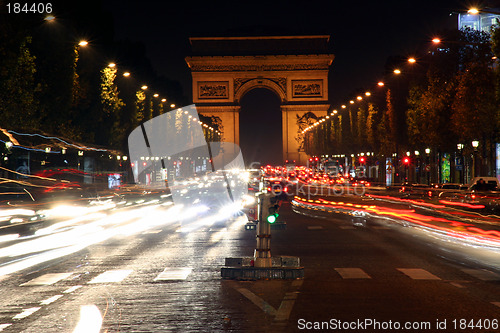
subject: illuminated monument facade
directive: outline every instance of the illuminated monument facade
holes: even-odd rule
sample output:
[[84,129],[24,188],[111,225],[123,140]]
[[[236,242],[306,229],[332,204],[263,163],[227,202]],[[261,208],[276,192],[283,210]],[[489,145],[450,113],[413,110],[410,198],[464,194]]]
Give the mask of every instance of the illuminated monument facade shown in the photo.
[[304,164],[308,158],[303,149],[303,136],[301,131],[320,117],[326,116],[330,106],[328,102],[328,72],[334,58],[326,49],[330,36],[322,35],[318,36],[281,36],[259,37],[213,37],[191,38],[192,55],[185,59],[192,72],[193,100],[199,113],[205,116],[214,116],[219,118],[222,125],[221,131],[223,141],[239,144],[239,124],[240,100],[248,92],[255,88],[268,88],[280,98],[281,104],[283,136],[283,160],[292,160]]

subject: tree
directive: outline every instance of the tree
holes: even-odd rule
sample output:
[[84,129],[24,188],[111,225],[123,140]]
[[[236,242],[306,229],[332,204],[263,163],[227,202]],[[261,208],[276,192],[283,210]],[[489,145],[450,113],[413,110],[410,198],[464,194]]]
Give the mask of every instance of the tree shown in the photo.
[[460,139],[468,142],[474,139],[479,139],[493,135],[498,121],[498,106],[496,102],[494,88],[494,79],[492,70],[480,63],[469,63],[464,71],[460,72],[457,77],[457,88],[455,97],[452,106],[454,112],[451,118],[454,132]]
[[38,104],[35,98],[36,94],[36,88],[34,77],[36,71],[35,62],[35,58],[31,53],[28,46],[31,42],[31,37],[26,37],[21,43],[18,48],[18,52],[5,59],[0,74],[0,114],[2,118],[2,126],[9,129],[26,130],[33,130],[39,127],[38,114],[37,116]]
[[102,124],[105,126],[102,130],[106,132],[107,142],[113,146],[117,147],[121,144],[125,132],[120,123],[120,116],[124,103],[122,99],[119,96],[118,88],[114,82],[116,78],[116,74],[117,70],[114,68],[106,67],[101,72],[101,102],[103,114]]

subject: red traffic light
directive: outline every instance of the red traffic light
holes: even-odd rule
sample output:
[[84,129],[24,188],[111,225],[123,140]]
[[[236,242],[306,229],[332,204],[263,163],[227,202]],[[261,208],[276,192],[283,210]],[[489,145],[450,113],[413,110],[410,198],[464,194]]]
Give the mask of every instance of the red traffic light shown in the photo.
[[409,164],[410,160],[408,157],[406,157],[403,159],[403,163],[405,164]]
[[320,159],[317,157],[315,157],[315,161],[318,161]]
[[359,161],[360,159],[360,163],[365,163],[365,157],[360,157]]

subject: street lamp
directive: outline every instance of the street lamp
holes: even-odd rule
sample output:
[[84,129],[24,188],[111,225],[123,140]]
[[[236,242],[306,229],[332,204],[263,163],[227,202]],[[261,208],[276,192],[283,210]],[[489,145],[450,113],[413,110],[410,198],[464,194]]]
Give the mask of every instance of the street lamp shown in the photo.
[[479,141],[478,140],[474,140],[473,142],[472,140],[473,154],[473,166],[472,170],[473,172],[473,176],[474,178],[477,174],[476,155],[477,149],[479,145]]
[[441,43],[441,39],[436,37],[437,38],[433,38],[432,41],[434,44],[438,44]]
[[148,88],[148,86],[146,85],[144,85],[142,86],[141,87],[142,90],[147,90]]
[[44,20],[48,22],[54,22],[55,20],[55,16],[51,15],[46,15],[48,16],[45,16]]
[[395,69],[393,72],[398,75],[401,74],[401,70],[399,69]]
[[88,45],[88,41],[85,40],[81,40],[78,44],[79,46],[84,47]]
[[385,85],[384,82],[380,81],[376,84],[381,87]]
[[414,64],[412,63],[416,63],[416,59],[412,57],[411,56],[408,60],[408,62]]

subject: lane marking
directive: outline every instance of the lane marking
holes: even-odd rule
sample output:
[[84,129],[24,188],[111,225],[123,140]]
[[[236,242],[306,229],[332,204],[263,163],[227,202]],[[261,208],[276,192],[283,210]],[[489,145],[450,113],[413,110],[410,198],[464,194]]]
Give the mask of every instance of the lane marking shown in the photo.
[[334,268],[341,276],[344,279],[371,279],[371,277],[361,269],[359,268]]
[[154,230],[146,231],[142,233],[143,235],[152,234],[157,234],[162,232],[164,230],[159,229],[161,230]]
[[120,282],[126,278],[132,271],[133,270],[109,270],[99,275],[90,281],[89,280],[88,284],[109,283],[113,283]]
[[40,307],[34,307],[32,308],[26,309],[22,312],[14,316],[12,319],[22,319],[27,317],[34,313],[40,309],[42,308]]
[[298,296],[299,295],[295,292],[287,292],[278,309],[276,313],[276,315],[274,321],[287,321],[293,308],[295,302]]
[[415,268],[398,268],[396,269],[400,271],[409,277],[415,280],[441,280],[440,278],[429,272],[423,269]]
[[319,230],[323,229],[323,226],[308,226],[307,229],[310,230]]
[[349,230],[355,229],[355,227],[353,226],[339,226],[340,229]]
[[6,323],[8,324],[0,324],[0,331],[2,331],[6,328],[12,325],[11,323]]
[[41,305],[48,305],[54,302],[60,298],[64,296],[62,295],[57,295],[53,296],[47,299],[40,302]]
[[71,293],[76,290],[82,287],[82,285],[78,285],[71,287],[67,289],[64,291],[62,292],[65,293]]
[[461,284],[456,282],[450,282],[450,284],[458,288],[464,288],[466,287]]
[[27,282],[20,285],[21,286],[26,286],[47,285],[51,285],[55,283],[72,275],[73,273],[69,272],[71,273],[51,273],[40,276]]
[[235,288],[235,289],[257,306],[263,311],[267,314],[272,316],[276,316],[277,312],[276,309],[269,304],[261,298],[256,295],[249,290],[245,288]]
[[491,302],[492,304],[498,307],[500,307],[500,302]]
[[192,272],[192,268],[188,267],[168,267],[153,280],[155,281],[169,281],[182,280],[186,280],[187,278],[191,273]]
[[496,281],[500,280],[500,275],[498,274],[485,269],[460,269],[464,272],[474,277],[483,281]]

